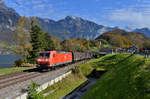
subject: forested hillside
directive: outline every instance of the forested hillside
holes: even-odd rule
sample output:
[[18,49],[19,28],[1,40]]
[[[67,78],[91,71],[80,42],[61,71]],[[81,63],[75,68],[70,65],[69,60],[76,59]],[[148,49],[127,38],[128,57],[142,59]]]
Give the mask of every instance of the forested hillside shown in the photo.
[[121,47],[126,48],[130,47],[134,45],[137,45],[139,47],[143,47],[143,45],[145,42],[149,42],[150,40],[150,38],[146,37],[144,34],[140,33],[131,32],[127,32],[123,30],[119,29],[117,29],[104,33],[97,38],[96,39],[96,40],[101,39],[107,41],[108,43],[109,44],[116,47]]

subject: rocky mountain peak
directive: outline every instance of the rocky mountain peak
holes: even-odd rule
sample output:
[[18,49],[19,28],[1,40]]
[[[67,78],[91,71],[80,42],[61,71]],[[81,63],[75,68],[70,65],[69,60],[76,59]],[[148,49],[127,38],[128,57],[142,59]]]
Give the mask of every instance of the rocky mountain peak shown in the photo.
[[7,7],[3,1],[1,0],[0,1],[0,9],[3,9],[1,8],[6,9]]
[[1,0],[0,1],[0,33],[1,37],[0,35],[0,41],[4,41],[2,40],[7,41],[9,41],[14,30],[15,25],[17,24],[18,20],[20,17],[21,16],[17,13],[16,12],[14,9],[7,7],[3,1]]
[[126,30],[128,32],[132,32],[134,29],[128,26],[127,26],[123,29]]
[[74,16],[67,16],[65,19],[78,20],[82,19],[81,18]]
[[1,0],[0,1],[0,24],[1,22],[0,26],[7,27],[5,26],[10,27],[11,27],[15,25],[17,22],[19,18],[20,17],[18,13],[16,13],[16,11],[14,9],[7,7],[3,1]]
[[1,5],[5,6],[5,2],[4,4],[3,0],[0,0],[0,5]]

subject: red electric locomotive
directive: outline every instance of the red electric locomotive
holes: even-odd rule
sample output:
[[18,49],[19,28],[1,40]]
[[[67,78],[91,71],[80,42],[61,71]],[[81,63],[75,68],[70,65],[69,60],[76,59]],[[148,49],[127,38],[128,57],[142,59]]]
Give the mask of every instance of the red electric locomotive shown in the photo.
[[71,63],[73,60],[72,61],[73,57],[72,59],[73,56],[71,52],[56,51],[40,51],[39,55],[37,59],[37,63],[38,63],[37,67],[40,68],[50,68],[63,64]]

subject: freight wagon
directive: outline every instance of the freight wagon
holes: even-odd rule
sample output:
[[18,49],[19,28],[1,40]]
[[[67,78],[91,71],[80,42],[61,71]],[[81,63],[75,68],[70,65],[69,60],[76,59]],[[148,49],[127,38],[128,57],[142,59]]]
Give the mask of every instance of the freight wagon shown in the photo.
[[74,62],[83,60],[92,58],[92,54],[91,53],[87,53],[73,52],[56,51],[55,51],[41,51],[40,50],[39,55],[37,59],[37,67],[40,68],[50,68],[61,65],[72,63]]

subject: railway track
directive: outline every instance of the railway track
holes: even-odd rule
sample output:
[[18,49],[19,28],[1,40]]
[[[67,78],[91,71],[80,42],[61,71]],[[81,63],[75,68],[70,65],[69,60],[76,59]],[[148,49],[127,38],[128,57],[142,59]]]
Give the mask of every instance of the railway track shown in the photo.
[[6,74],[4,75],[0,75],[0,80],[13,77],[14,76],[20,75],[26,72],[15,72],[17,73]]
[[14,99],[19,96],[23,94],[23,90],[25,89],[26,90],[28,86],[31,82],[32,81],[36,82],[40,85],[45,84],[45,83],[50,81],[66,73],[71,70],[74,66],[81,64],[88,61],[89,60],[83,60],[85,61],[81,61],[71,64],[69,64],[65,66],[56,68],[57,69],[47,72],[43,71],[31,70],[20,72],[4,75],[0,75],[0,94],[1,98],[0,99]]
[[[44,75],[47,73],[51,72],[52,71],[48,71],[46,72],[38,70],[35,68],[36,69],[25,70],[25,71],[13,73],[4,75],[0,75],[0,90],[7,87],[17,84],[23,82],[27,80],[29,80],[36,77]],[[57,70],[61,68],[62,67],[58,67],[58,68],[55,69]]]
[[[33,70],[27,70],[23,72],[18,72],[4,75],[0,75],[0,90],[7,87],[18,84],[19,83],[26,81],[39,76],[42,76],[50,72],[53,72],[51,71],[45,72],[39,71],[35,69],[31,69]],[[68,66],[67,64],[66,66],[62,67],[58,67],[54,70],[52,71],[55,71]],[[76,64],[75,62],[74,64]]]
[[20,83],[35,77],[40,76],[45,74],[45,73],[31,72],[18,72],[20,73],[15,73],[8,75],[4,75],[2,76],[1,74],[0,81],[0,89],[8,87],[12,85]]
[[39,71],[36,69],[29,69],[31,70],[27,70],[20,72],[13,73],[4,75],[0,75],[0,89],[4,88],[17,84],[25,81],[33,78],[36,77],[44,75],[45,73],[49,73],[47,72],[43,72]]
[[0,89],[5,88],[18,83],[22,82],[35,77],[39,76],[41,74],[33,74],[35,75],[31,75],[27,77],[25,76],[22,78],[18,78],[14,80],[15,79],[9,80],[0,84]]

